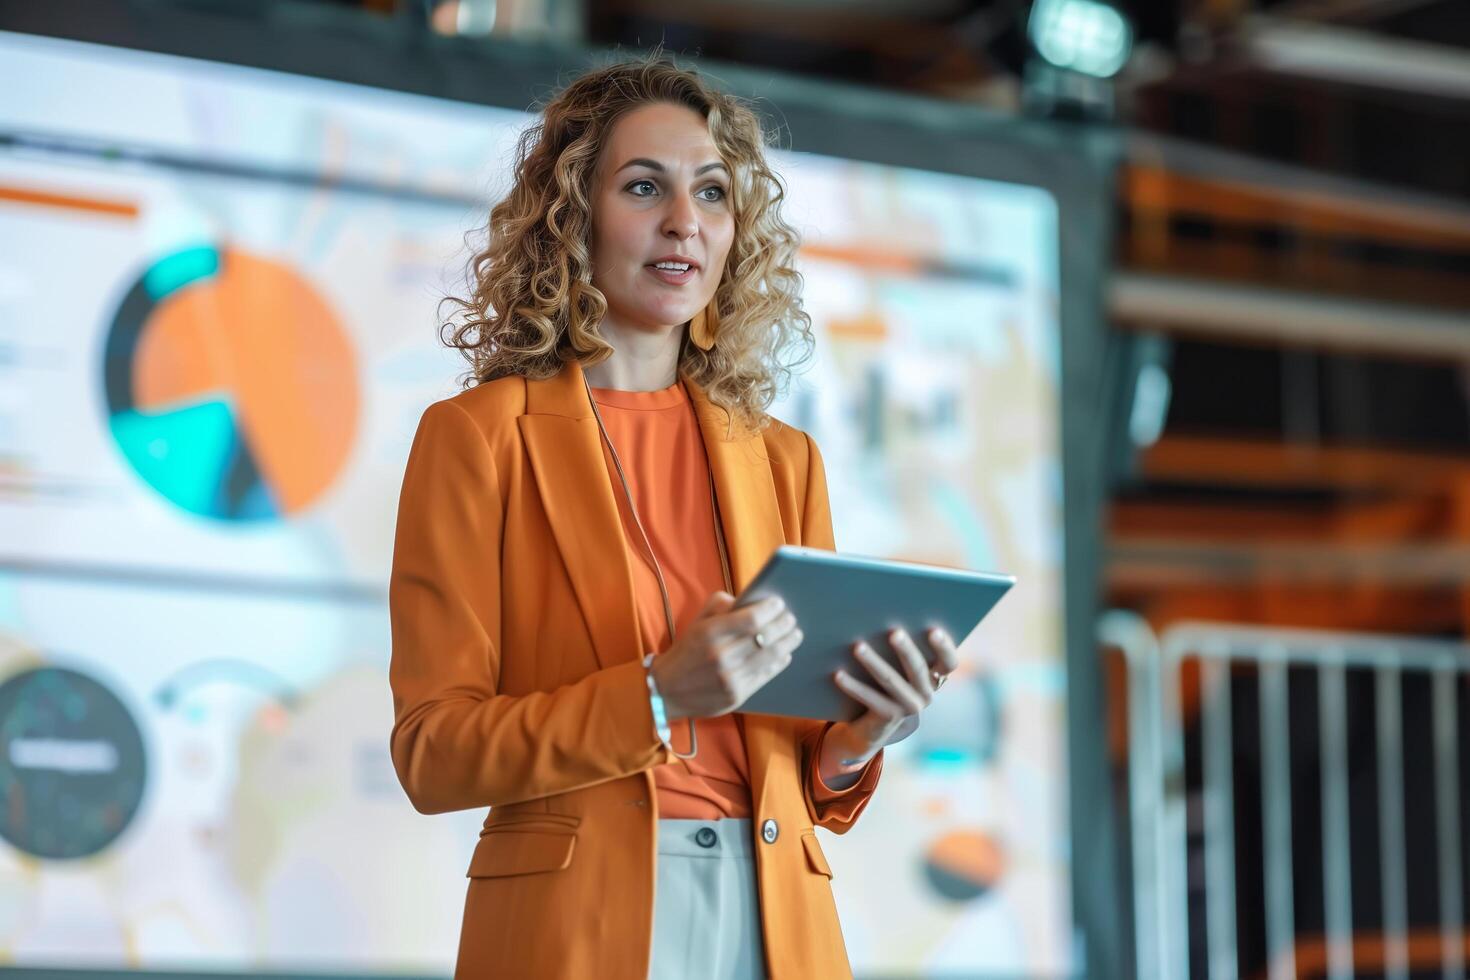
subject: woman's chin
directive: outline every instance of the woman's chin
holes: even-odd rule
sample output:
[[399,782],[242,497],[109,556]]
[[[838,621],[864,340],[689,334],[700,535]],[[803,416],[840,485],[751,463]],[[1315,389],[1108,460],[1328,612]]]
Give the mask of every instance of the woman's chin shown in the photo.
[[615,301],[610,303],[608,315],[614,322],[634,326],[642,332],[661,334],[679,328],[688,323],[701,307],[685,302],[671,302],[621,305]]
[[661,308],[654,310],[648,310],[640,320],[650,332],[656,332],[661,333],[681,328],[685,324],[689,322],[697,310],[685,311],[678,309]]

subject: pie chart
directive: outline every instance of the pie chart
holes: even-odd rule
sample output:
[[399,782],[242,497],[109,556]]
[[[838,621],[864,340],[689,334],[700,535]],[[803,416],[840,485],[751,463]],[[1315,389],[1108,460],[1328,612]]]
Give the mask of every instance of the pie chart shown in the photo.
[[267,521],[305,512],[335,482],[352,447],[359,419],[360,394],[354,350],[336,315],[310,282],[286,264],[242,250],[205,245],[178,250],[154,262],[128,289],[113,319],[105,347],[104,384],[112,438],[135,473],[163,497],[184,511],[222,521]]
[[972,901],[988,893],[1002,878],[1006,869],[1006,857],[1003,849],[993,836],[981,830],[956,830],[943,835],[928,846],[924,864],[925,878],[932,889],[941,897],[954,902]]

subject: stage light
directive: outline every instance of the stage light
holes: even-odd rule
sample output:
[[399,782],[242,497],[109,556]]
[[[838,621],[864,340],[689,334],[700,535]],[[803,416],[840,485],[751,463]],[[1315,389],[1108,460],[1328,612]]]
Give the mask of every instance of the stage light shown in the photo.
[[1125,65],[1131,51],[1133,30],[1127,19],[1115,8],[1097,0],[1037,0],[1032,9],[1028,29],[1033,45],[1045,60],[1054,66],[1101,78],[1111,77]]

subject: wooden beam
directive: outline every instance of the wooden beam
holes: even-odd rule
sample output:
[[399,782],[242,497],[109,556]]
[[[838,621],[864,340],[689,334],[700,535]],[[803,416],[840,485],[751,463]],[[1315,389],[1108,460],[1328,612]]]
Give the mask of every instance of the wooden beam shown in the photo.
[[[1452,498],[1448,493],[1317,504],[1287,504],[1137,499],[1115,500],[1107,506],[1107,528],[1110,536],[1125,538],[1164,537],[1234,541],[1377,541],[1442,540],[1453,535]],[[1470,541],[1470,532],[1454,538]]]
[[1104,548],[1105,578],[1110,588],[1159,590],[1228,584],[1463,588],[1470,587],[1470,543],[1388,542],[1228,542],[1212,539],[1188,539],[1141,536],[1113,537]]
[[1108,299],[1109,313],[1114,322],[1170,332],[1247,341],[1279,347],[1304,347],[1374,353],[1399,358],[1470,361],[1470,310],[1441,308],[1190,278],[1181,276],[1131,272],[1113,275]]
[[1140,471],[1149,479],[1231,487],[1328,488],[1343,490],[1395,490],[1422,494],[1444,489],[1470,472],[1470,457],[1446,453],[1425,453],[1395,450],[1293,445],[1277,442],[1215,437],[1166,436],[1141,454]]
[[1121,190],[1126,205],[1137,210],[1198,215],[1229,223],[1285,228],[1335,237],[1360,238],[1454,251],[1470,251],[1470,229],[1460,208],[1448,214],[1436,208],[1384,203],[1371,197],[1355,199],[1308,188],[1259,185],[1226,178],[1193,176],[1134,161],[1121,171]]

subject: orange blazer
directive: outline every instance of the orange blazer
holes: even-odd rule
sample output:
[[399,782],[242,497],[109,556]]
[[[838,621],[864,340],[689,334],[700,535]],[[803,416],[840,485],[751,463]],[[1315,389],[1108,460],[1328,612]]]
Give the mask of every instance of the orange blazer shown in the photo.
[[[390,754],[412,805],[424,814],[491,806],[471,862],[455,977],[647,978],[652,938],[657,816],[652,767],[674,759],[655,735],[641,655],[630,557],[579,362],[546,381],[501,378],[427,407],[413,442],[400,497],[390,588],[394,722]],[[807,979],[851,976],[830,886],[831,871],[812,828],[846,832],[864,808],[881,772],[881,753],[854,790],[822,805],[814,800],[815,748],[825,723],[751,715],[745,725],[762,919],[770,977]],[[834,548],[825,472],[815,442],[803,432],[775,421],[762,433],[726,438],[726,414],[689,382],[712,472],[738,591],[781,543]],[[760,833],[767,820],[776,822],[773,843]]]

